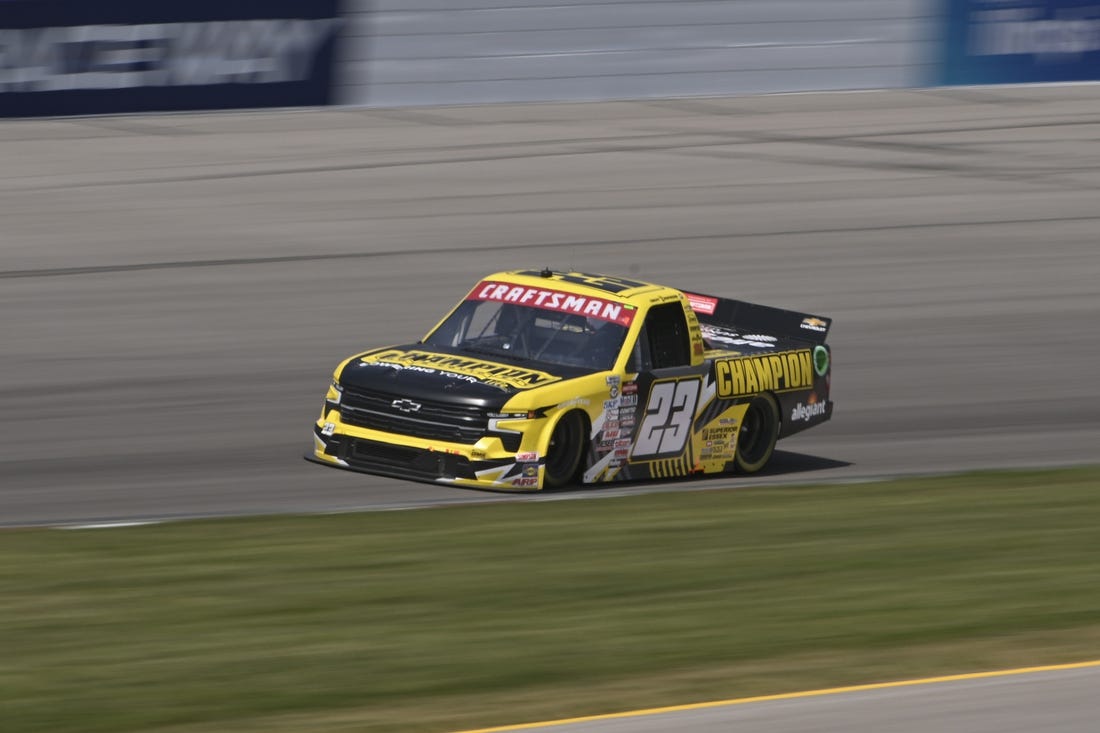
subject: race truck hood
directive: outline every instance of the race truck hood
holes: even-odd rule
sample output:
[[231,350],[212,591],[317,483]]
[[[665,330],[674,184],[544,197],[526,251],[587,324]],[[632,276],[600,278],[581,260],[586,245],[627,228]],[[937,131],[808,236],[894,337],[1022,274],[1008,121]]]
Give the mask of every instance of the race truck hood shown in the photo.
[[342,386],[383,392],[402,397],[437,400],[499,408],[512,396],[520,391],[535,388],[590,373],[590,370],[517,360],[506,360],[458,350],[411,344],[374,350],[351,358],[342,369],[339,379]]

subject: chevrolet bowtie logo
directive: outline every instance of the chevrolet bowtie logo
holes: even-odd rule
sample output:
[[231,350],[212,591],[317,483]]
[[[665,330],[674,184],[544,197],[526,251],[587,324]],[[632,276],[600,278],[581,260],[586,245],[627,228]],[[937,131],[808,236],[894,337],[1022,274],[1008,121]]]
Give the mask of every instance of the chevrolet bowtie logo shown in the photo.
[[421,404],[408,399],[398,399],[391,402],[391,407],[401,412],[410,413],[419,411],[422,406]]

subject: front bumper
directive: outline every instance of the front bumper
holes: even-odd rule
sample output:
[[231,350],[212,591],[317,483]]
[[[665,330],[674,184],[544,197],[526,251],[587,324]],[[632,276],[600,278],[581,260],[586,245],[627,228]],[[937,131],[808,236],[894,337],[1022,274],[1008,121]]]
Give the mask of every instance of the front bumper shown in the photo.
[[502,491],[528,491],[541,489],[544,459],[536,452],[507,453],[502,450],[498,440],[486,439],[491,445],[470,445],[438,443],[427,445],[424,440],[370,431],[332,431],[326,435],[325,426],[319,423],[314,426],[314,451],[303,456],[308,460],[325,465],[374,474],[406,479]]

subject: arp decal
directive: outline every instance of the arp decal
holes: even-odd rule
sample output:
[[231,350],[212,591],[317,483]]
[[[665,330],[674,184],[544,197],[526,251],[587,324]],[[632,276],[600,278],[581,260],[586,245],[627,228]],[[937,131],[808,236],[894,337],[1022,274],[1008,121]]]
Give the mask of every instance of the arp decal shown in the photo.
[[814,367],[809,349],[772,355],[717,360],[714,365],[717,397],[730,398],[766,391],[782,392],[813,387]]
[[691,434],[691,428],[701,387],[701,379],[696,377],[687,379],[658,381],[652,386],[631,455],[632,460],[651,460],[681,455]]

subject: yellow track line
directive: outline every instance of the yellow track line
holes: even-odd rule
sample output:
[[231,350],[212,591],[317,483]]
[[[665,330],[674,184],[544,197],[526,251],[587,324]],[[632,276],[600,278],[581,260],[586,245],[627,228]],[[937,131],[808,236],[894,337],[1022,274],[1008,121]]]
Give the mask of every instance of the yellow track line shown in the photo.
[[461,731],[460,733],[501,733],[526,730],[547,726],[655,715],[665,713],[696,710],[768,701],[787,700],[844,693],[931,684],[937,683],[1019,675],[1031,673],[1100,667],[1100,660],[1082,662],[953,675],[860,685],[714,701],[587,716]]

